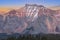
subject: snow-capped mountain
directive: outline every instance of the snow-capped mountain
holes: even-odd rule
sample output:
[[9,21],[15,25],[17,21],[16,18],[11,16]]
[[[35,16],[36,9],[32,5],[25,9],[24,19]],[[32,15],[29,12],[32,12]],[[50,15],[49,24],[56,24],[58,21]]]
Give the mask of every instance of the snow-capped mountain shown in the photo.
[[[58,15],[59,15],[60,12],[55,10],[52,10],[43,6],[44,5],[31,4],[26,4],[25,6],[21,8],[16,10],[12,10],[8,12],[5,16],[5,17],[4,21],[3,18],[1,18],[0,19],[2,19],[2,23],[4,24],[1,24],[0,25],[2,25],[2,26],[1,32],[4,33],[15,33],[28,34],[32,34],[45,33],[56,33],[57,31],[60,32],[60,27],[58,26],[60,23],[59,19],[60,19]],[[3,16],[3,15],[2,14],[2,16]],[[1,23],[1,22],[0,21],[0,23]],[[3,31],[2,32],[2,30],[3,30]],[[0,26],[0,27],[1,27],[1,26]]]

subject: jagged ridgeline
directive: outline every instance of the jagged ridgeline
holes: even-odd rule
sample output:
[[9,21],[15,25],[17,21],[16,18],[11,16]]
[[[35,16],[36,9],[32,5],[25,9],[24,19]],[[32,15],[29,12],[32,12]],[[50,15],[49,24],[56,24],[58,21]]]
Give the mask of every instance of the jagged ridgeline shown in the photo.
[[[4,15],[0,15],[0,33],[7,33],[7,34],[12,34],[12,33],[20,33],[20,34],[40,34],[40,33],[45,33],[45,34],[48,34],[48,33],[59,33],[60,32],[60,27],[59,27],[59,24],[57,24],[58,20],[57,18],[58,18],[58,16],[56,16],[57,13],[60,13],[54,10],[51,10],[51,9],[44,7],[43,5],[37,5],[37,4],[26,4],[25,6],[19,9],[15,10],[13,9],[13,10],[11,10],[9,12],[7,12],[7,14]],[[58,26],[57,26],[58,25]]]

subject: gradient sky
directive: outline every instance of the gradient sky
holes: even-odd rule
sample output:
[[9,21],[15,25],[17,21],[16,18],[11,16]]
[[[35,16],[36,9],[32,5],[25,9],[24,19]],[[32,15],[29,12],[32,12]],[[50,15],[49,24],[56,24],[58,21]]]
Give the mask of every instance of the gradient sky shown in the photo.
[[[4,11],[9,9],[10,8],[18,8],[28,3],[29,4],[34,4],[43,5],[47,7],[51,7],[56,6],[57,8],[59,6],[60,7],[60,0],[0,0],[0,11],[3,10],[4,10]],[[59,8],[58,8],[58,9],[59,9]]]
[[29,3],[33,4],[31,3],[36,4],[40,4],[48,6],[60,6],[60,0],[0,0],[0,7],[3,6],[7,6],[5,7],[10,6],[18,6],[23,5],[27,3]]

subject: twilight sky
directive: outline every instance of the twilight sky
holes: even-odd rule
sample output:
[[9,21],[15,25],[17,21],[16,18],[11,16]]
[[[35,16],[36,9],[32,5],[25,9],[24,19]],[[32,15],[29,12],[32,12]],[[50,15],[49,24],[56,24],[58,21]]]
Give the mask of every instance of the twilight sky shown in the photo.
[[0,0],[0,11],[3,10],[5,11],[9,9],[10,8],[18,8],[26,4],[26,3],[30,4],[34,4],[43,5],[47,7],[54,7],[52,8],[57,7],[59,7],[58,10],[60,7],[60,0]]
[[60,0],[0,0],[0,7],[2,6],[9,7],[15,6],[13,7],[18,6],[20,6],[25,4],[27,3],[31,4],[29,3],[33,4],[31,3],[36,4],[40,4],[48,6],[60,6]]

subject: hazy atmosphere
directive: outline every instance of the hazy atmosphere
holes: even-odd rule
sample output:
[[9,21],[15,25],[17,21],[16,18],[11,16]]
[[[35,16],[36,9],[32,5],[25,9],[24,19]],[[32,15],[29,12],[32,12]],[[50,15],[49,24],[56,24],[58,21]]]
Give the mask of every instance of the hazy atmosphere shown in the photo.
[[19,8],[24,5],[28,3],[29,4],[33,4],[44,5],[46,7],[54,9],[59,9],[60,7],[60,0],[0,0],[0,11],[3,11],[4,12],[12,8],[14,9]]

